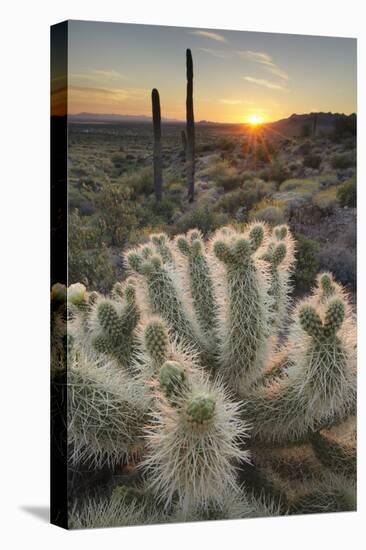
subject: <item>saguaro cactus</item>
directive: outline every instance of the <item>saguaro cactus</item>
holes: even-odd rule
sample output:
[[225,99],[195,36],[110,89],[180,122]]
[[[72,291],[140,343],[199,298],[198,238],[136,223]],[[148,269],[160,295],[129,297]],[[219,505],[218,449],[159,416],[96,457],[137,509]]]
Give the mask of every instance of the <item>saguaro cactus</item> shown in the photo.
[[190,203],[194,201],[194,186],[195,164],[195,128],[194,121],[193,98],[193,62],[191,50],[187,48],[186,53],[187,90],[186,103],[186,127],[187,147],[186,154],[187,176],[188,198]]
[[153,156],[154,172],[154,190],[157,201],[160,201],[162,196],[162,184],[163,186],[162,174],[161,129],[161,118],[160,99],[158,90],[154,88],[152,91],[152,110],[153,122],[154,144]]

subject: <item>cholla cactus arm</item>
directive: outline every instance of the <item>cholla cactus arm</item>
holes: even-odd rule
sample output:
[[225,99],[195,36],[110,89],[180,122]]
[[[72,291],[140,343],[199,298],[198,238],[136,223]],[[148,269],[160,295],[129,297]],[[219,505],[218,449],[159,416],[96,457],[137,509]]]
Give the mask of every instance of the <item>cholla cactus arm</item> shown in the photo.
[[263,386],[259,385],[246,399],[248,419],[253,423],[253,437],[261,441],[284,442],[295,440],[307,439],[311,433],[328,425],[337,422],[353,413],[356,395],[355,352],[355,329],[350,319],[345,319],[346,309],[341,299],[337,298],[325,306],[316,308],[313,301],[306,301],[298,306],[295,312],[287,352],[287,365],[278,376],[268,380]]
[[355,416],[351,416],[343,422],[328,428],[324,428],[313,434],[311,441],[316,454],[324,465],[331,472],[348,477],[352,477],[356,476],[357,470],[357,444],[356,431],[357,429]]
[[236,467],[239,461],[248,459],[248,452],[240,449],[240,444],[247,434],[247,429],[240,417],[238,404],[230,402],[224,390],[217,384],[211,384],[199,374],[190,376],[187,380],[179,365],[170,365],[164,364],[159,381],[163,384],[162,389],[169,397],[159,393],[151,425],[146,432],[148,451],[142,466],[148,477],[148,482],[157,499],[168,508],[175,499],[184,516],[197,506],[206,510],[213,504],[220,505],[223,492],[231,490],[233,495],[239,492],[236,480]]
[[150,402],[150,397],[143,388],[111,362],[106,362],[90,357],[80,351],[73,355],[67,374],[68,398],[68,440],[71,450],[70,463],[88,462],[100,467],[106,464],[112,466],[136,453],[136,448],[142,448],[143,442],[143,428]]
[[160,256],[154,255],[143,261],[135,252],[126,254],[127,261],[131,269],[138,267],[137,272],[142,275],[146,284],[150,310],[152,314],[160,315],[167,323],[178,339],[194,346],[198,349],[200,348],[199,337],[187,310],[182,301],[170,273],[162,263]]
[[197,318],[200,324],[201,330],[207,335],[212,336],[212,332],[215,326],[217,309],[217,305],[215,300],[211,273],[205,252],[204,245],[202,238],[198,231],[191,231],[186,236],[178,236],[176,240],[177,247],[181,254],[187,258],[187,267],[189,282],[189,286]]
[[169,338],[167,330],[163,322],[158,318],[149,321],[144,330],[143,336],[146,349],[152,360],[155,366],[156,373],[168,356]]
[[89,499],[81,503],[76,502],[70,512],[68,520],[68,527],[72,529],[99,528],[144,525],[171,522],[169,515],[157,506],[152,506],[149,500],[145,498],[131,498],[128,492],[114,491],[109,498]]
[[173,255],[169,246],[169,241],[168,236],[164,233],[159,234],[153,234],[150,236],[150,240],[154,246],[156,251],[161,257],[164,263],[173,263]]
[[90,335],[92,343],[96,351],[113,355],[124,367],[128,367],[133,353],[136,346],[135,337],[135,330],[140,318],[140,312],[136,302],[135,288],[130,284],[127,284],[124,290],[124,302],[121,298],[114,300],[101,298],[97,300],[93,306],[89,317]]
[[225,287],[219,290],[221,297],[221,304],[219,320],[221,372],[224,378],[236,392],[240,385],[246,389],[261,376],[268,353],[270,326],[270,320],[268,308],[268,272],[264,262],[254,256],[251,241],[240,236],[230,236],[230,240],[214,239],[213,244],[213,251],[216,256],[225,266]]

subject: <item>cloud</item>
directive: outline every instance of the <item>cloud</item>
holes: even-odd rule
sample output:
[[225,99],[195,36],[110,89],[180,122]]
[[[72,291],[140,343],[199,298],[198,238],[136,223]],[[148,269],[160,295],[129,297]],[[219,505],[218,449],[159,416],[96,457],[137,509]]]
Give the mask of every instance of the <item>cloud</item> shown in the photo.
[[200,48],[198,49],[213,56],[218,58],[223,59],[227,57],[226,54],[220,51],[208,48]]
[[226,42],[226,38],[218,33],[207,31],[201,30],[197,30],[195,31],[189,31],[189,33],[194,35],[199,36],[213,40],[219,42]]
[[76,73],[69,73],[70,80],[87,80],[91,81],[112,80],[119,80],[128,78],[124,74],[120,72],[115,70],[110,70],[94,69],[89,71]]
[[279,90],[283,90],[286,89],[282,86],[278,84],[272,82],[266,79],[261,79],[249,76],[244,76],[243,78],[247,81],[249,82],[257,85],[266,87],[270,89]]
[[241,58],[248,59],[263,66],[263,67],[274,75],[284,80],[289,80],[288,74],[275,63],[272,59],[270,55],[265,52],[260,52],[250,50],[238,51],[236,52]]
[[233,105],[242,104],[243,102],[242,100],[230,99],[219,99],[219,102],[226,105]]

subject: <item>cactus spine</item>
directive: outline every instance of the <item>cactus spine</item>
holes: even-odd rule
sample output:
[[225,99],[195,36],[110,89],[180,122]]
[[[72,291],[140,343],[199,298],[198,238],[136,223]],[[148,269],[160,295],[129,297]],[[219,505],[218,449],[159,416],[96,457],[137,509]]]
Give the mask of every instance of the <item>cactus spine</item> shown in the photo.
[[186,154],[187,176],[188,198],[189,202],[193,202],[194,198],[194,187],[195,165],[195,126],[194,121],[193,98],[193,62],[191,50],[187,48],[186,53],[186,66],[187,84],[186,107],[186,131],[187,145]]
[[154,88],[152,91],[152,108],[153,128],[154,142],[153,153],[154,175],[154,189],[156,200],[160,202],[162,195],[163,176],[162,173],[163,168],[162,165],[162,157],[161,134],[161,118],[160,99],[158,90]]

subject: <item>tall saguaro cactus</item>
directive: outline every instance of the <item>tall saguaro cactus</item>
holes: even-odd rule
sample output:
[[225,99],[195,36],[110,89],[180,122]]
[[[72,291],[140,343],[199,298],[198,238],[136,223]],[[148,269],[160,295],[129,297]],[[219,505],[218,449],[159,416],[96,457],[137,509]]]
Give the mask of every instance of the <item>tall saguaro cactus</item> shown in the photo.
[[162,164],[161,141],[161,118],[160,99],[158,90],[154,88],[152,91],[152,110],[153,122],[154,144],[153,154],[154,172],[154,190],[157,201],[160,201],[162,196]]
[[191,50],[187,48],[186,53],[187,88],[186,107],[186,124],[187,146],[186,158],[187,172],[187,178],[188,196],[189,202],[193,202],[194,198],[194,185],[195,163],[195,130],[194,121],[193,98],[193,62]]

